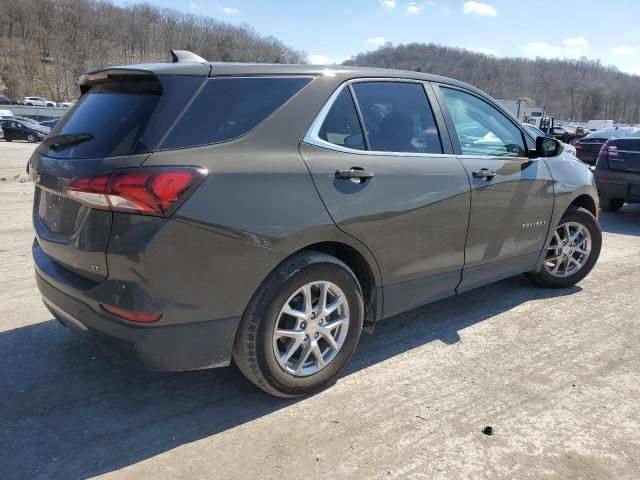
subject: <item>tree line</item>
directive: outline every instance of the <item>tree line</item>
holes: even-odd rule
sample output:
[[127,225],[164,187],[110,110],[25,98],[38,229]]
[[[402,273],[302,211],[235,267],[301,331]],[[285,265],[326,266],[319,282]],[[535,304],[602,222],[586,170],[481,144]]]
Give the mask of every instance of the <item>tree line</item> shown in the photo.
[[[78,95],[77,79],[88,69],[114,65],[168,60],[168,51],[173,48],[190,50],[212,61],[233,61],[279,63],[303,63],[306,54],[284,44],[276,38],[260,36],[248,25],[235,26],[207,17],[187,14],[142,3],[128,7],[117,7],[107,0],[0,0],[0,94],[15,99],[30,95],[44,96],[57,101],[73,99]],[[580,59],[545,59],[503,58],[432,44],[411,43],[397,46],[387,44],[372,52],[361,53],[344,63],[351,65],[406,69],[449,76],[473,84],[494,96],[531,98],[559,118],[576,120],[611,119],[626,123],[640,123],[640,76],[632,76],[602,65],[598,60]]]
[[230,61],[276,63],[302,63],[306,54],[287,46],[275,38],[261,36],[248,26],[234,26],[208,17],[192,15],[144,4],[123,8],[102,0],[0,0],[0,94],[15,100],[28,95],[44,96],[57,101],[76,98],[79,93],[77,83],[78,77],[88,69],[113,65],[169,60],[169,49],[184,49],[193,51],[212,61]]
[[603,66],[600,61],[583,58],[575,59],[552,59],[498,58],[494,56],[433,44],[410,43],[395,46],[387,44],[372,52],[361,53],[344,63],[350,65],[401,69],[425,72],[446,76],[470,83],[494,96],[502,97],[533,98],[537,104],[544,105],[548,113],[562,119],[585,121],[592,119],[610,119],[624,123],[640,123],[640,76],[626,74],[613,67]]

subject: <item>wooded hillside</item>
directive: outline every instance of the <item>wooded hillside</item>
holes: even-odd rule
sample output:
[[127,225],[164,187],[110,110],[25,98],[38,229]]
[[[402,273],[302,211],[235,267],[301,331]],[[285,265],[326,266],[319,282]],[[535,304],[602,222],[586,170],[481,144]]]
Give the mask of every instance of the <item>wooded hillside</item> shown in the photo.
[[470,83],[494,96],[509,97],[530,97],[538,104],[546,105],[548,113],[560,118],[586,121],[590,119],[612,119],[619,122],[640,123],[640,77],[622,73],[615,68],[602,66],[599,61],[585,59],[565,60],[510,58],[499,58],[469,51],[430,44],[413,43],[399,46],[384,46],[373,52],[363,53],[344,63],[351,65],[406,69],[448,76]]
[[260,36],[248,26],[237,27],[206,17],[189,15],[144,4],[123,8],[117,7],[107,1],[85,0],[0,0],[0,94],[15,100],[27,95],[39,95],[58,101],[76,98],[78,94],[77,79],[88,68],[161,60],[168,61],[170,49],[185,49],[193,51],[209,60],[270,62],[279,63],[301,63],[306,55],[285,45],[275,38]]

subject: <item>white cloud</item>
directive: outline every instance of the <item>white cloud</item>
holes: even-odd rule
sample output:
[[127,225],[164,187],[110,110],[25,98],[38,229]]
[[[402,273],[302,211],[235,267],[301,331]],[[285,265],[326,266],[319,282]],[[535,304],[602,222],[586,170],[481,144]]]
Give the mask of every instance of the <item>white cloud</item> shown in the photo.
[[406,9],[406,13],[408,14],[415,15],[420,13],[423,8],[423,7],[415,2],[411,2],[407,5]]
[[587,48],[588,42],[567,42],[566,38],[562,45],[554,45],[543,42],[536,41],[527,43],[521,47],[522,51],[529,56],[533,57],[556,58],[577,58],[583,56]]
[[393,9],[395,8],[397,3],[396,0],[381,0],[380,2],[383,7],[389,9]]
[[462,10],[466,14],[474,14],[480,16],[497,16],[497,10],[493,7],[487,4],[482,3],[474,1],[468,1],[463,4]]
[[565,45],[575,47],[585,47],[589,45],[589,43],[587,39],[581,36],[577,37],[569,37],[564,39],[563,42]]
[[501,51],[499,51],[495,49],[483,47],[472,47],[466,49],[468,50],[480,53],[487,55],[498,57],[502,56],[500,52]]
[[313,54],[306,57],[306,63],[314,65],[324,65],[341,64],[352,57],[333,58],[323,54]]
[[239,13],[239,10],[235,8],[229,7],[218,7],[218,10],[224,13],[229,14],[235,14]]
[[376,44],[377,45],[381,45],[388,42],[387,38],[380,36],[376,36],[378,37],[372,37],[365,40],[366,43]]
[[549,56],[549,54],[554,47],[546,43],[542,42],[530,42],[523,46],[522,47],[522,51],[530,55],[539,56]]
[[616,55],[634,55],[638,53],[638,49],[628,46],[624,45],[620,45],[611,49],[611,53],[615,54]]

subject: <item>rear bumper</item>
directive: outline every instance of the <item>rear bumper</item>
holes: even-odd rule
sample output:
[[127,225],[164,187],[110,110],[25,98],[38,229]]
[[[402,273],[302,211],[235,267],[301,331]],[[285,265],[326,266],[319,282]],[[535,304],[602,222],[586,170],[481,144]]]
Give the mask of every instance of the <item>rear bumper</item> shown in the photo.
[[640,173],[625,172],[609,170],[600,170],[596,169],[595,173],[596,183],[599,192],[603,195],[610,198],[619,198],[629,202],[640,202]]
[[81,336],[105,349],[122,356],[149,369],[167,371],[180,371],[225,366],[229,365],[234,337],[240,318],[235,318],[166,326],[140,326],[110,319],[96,311],[94,306],[87,304],[55,287],[47,276],[36,265],[36,280],[45,304],[55,318]]

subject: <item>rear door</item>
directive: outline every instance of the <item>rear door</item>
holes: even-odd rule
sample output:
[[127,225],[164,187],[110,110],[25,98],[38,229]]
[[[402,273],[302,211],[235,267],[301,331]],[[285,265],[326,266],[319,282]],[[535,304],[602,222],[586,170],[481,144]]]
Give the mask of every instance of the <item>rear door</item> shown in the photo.
[[554,194],[551,174],[545,162],[528,158],[525,136],[520,126],[481,96],[463,89],[441,85],[439,97],[453,136],[454,148],[459,154],[458,158],[465,168],[471,183],[471,208],[465,255],[465,266],[459,292],[531,269],[535,266],[546,239],[553,208]]
[[419,82],[393,80],[358,80],[344,85],[335,93],[321,112],[301,146],[301,152],[311,172],[315,184],[331,216],[341,229],[359,240],[372,251],[381,269],[384,285],[384,315],[389,316],[447,295],[453,294],[459,282],[464,261],[464,246],[468,222],[470,186],[464,167],[453,154],[439,110],[432,109],[433,95],[430,86]]

